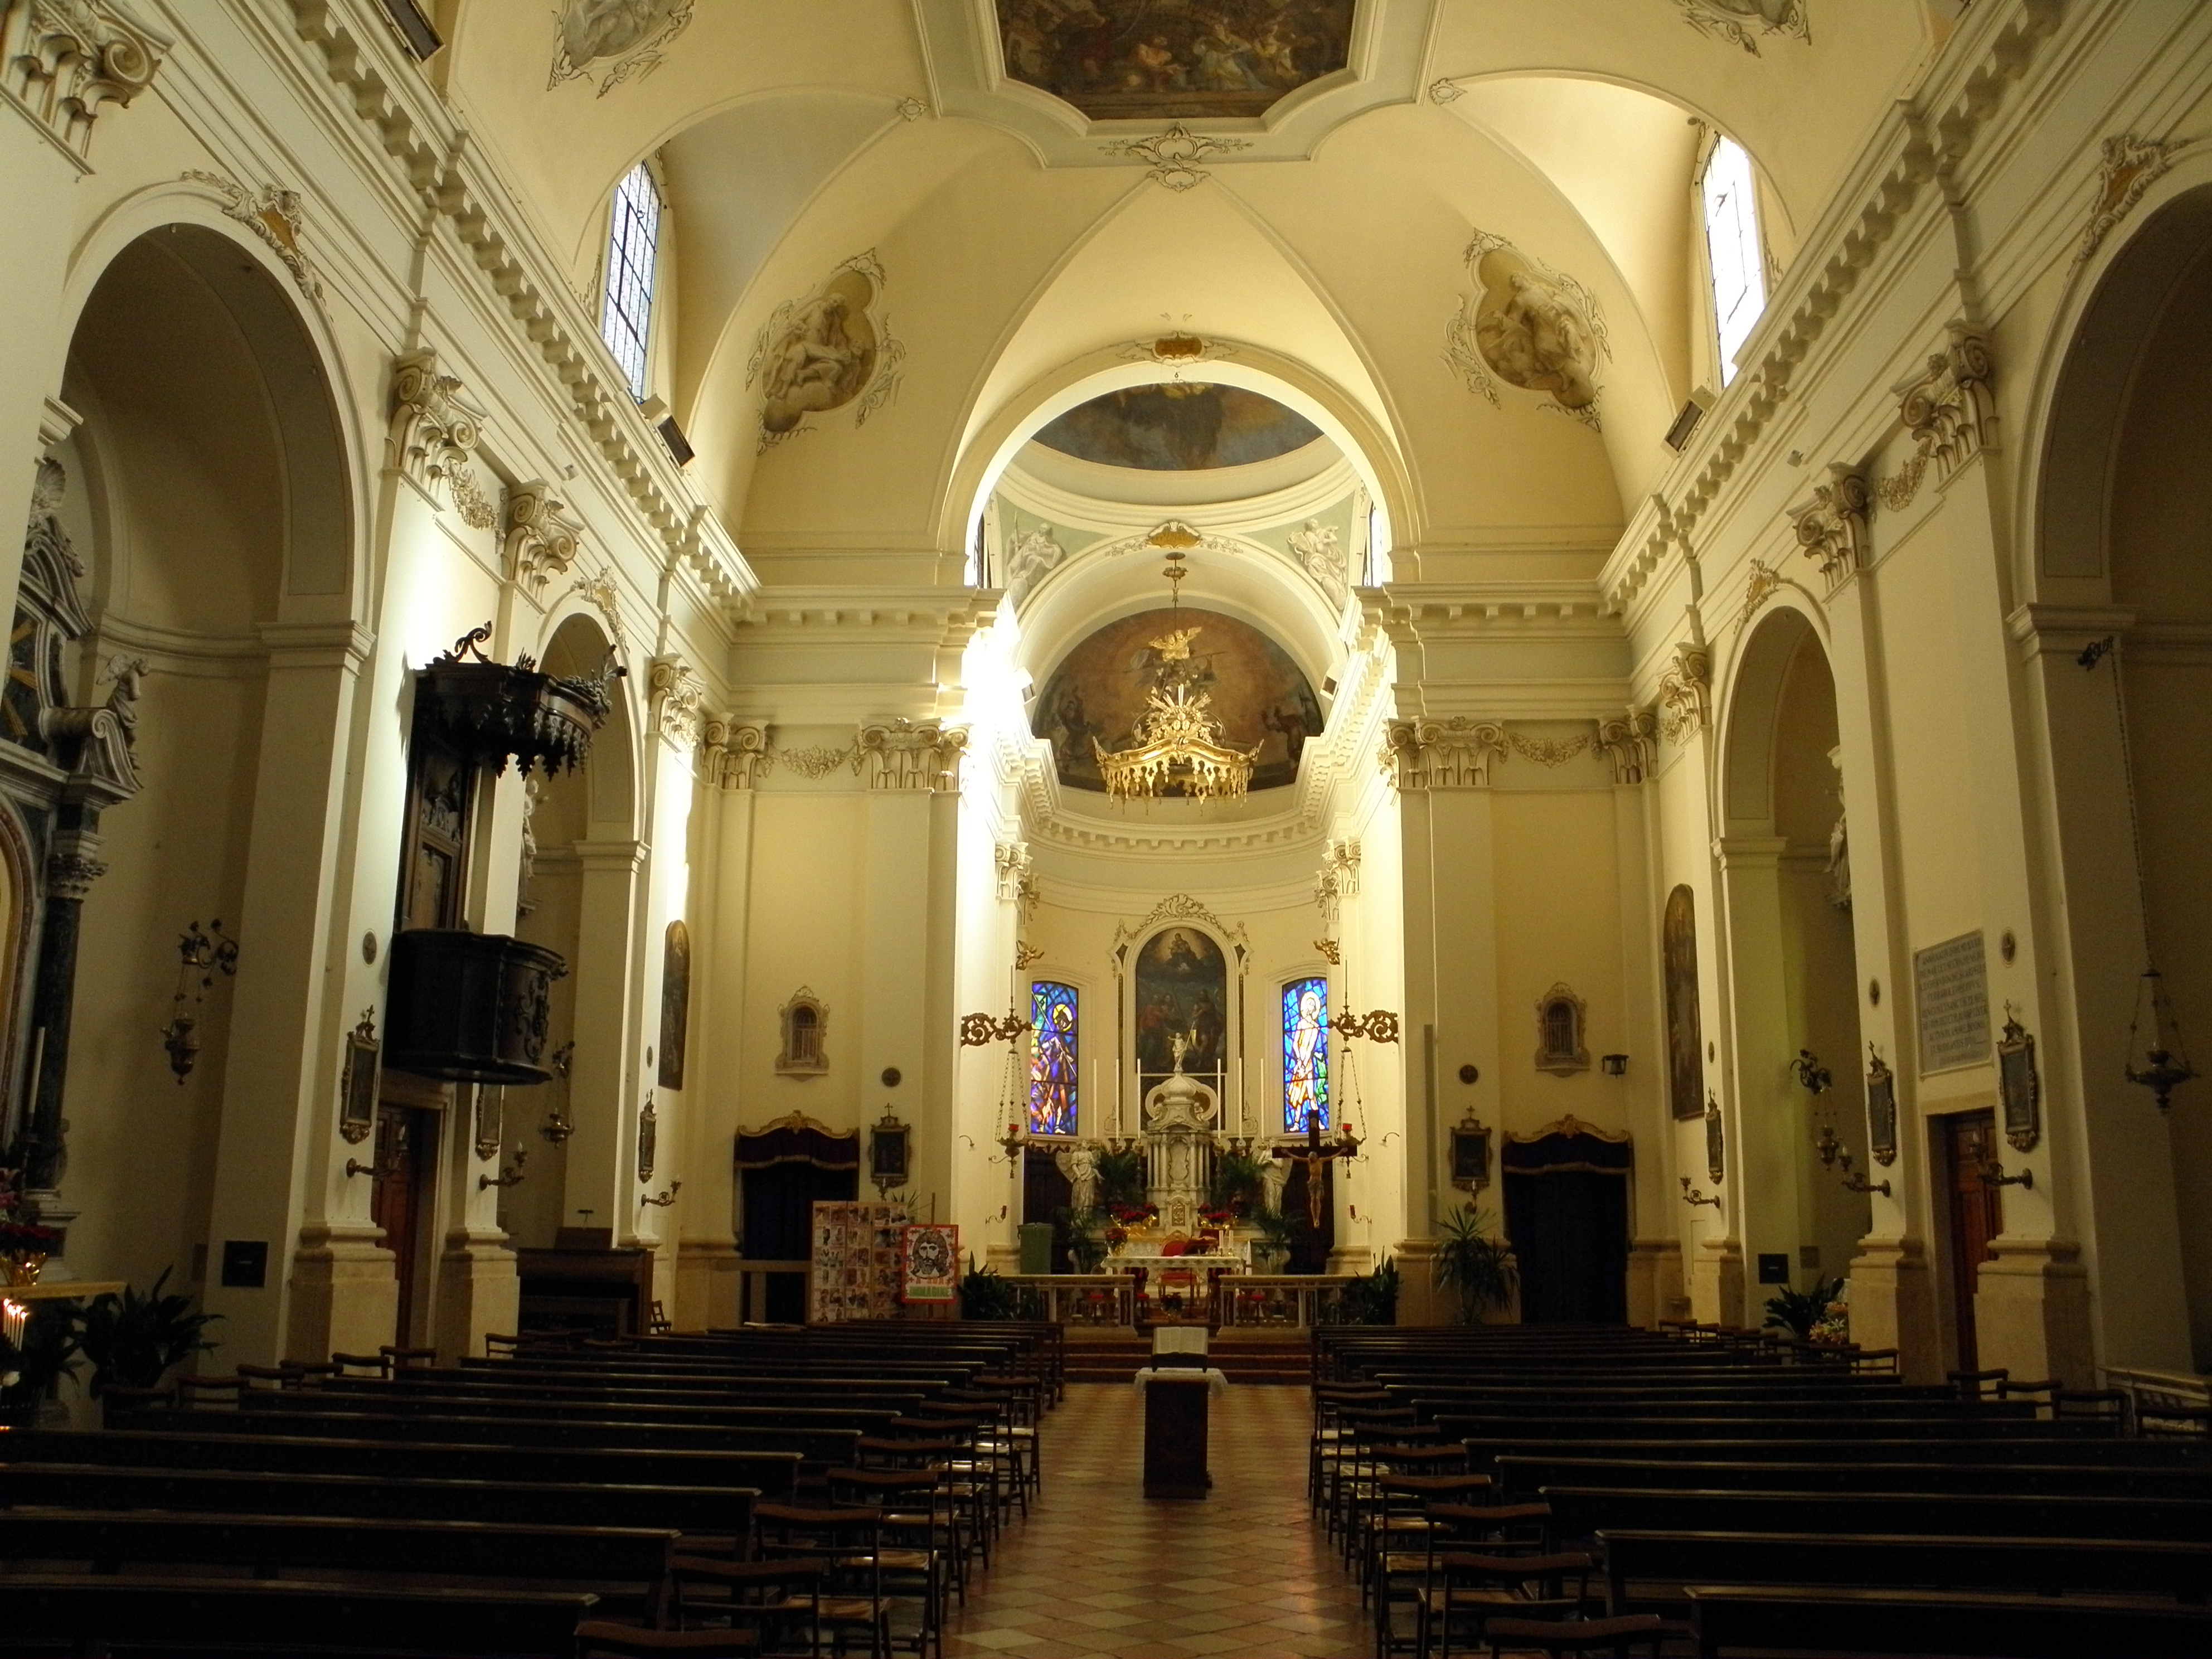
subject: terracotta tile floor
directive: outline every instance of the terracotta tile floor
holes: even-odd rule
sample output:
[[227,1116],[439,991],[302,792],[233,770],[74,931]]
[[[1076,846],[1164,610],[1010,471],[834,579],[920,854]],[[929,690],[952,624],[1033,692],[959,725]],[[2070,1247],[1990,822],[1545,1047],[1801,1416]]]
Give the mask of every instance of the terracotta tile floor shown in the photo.
[[1045,1490],[1025,1525],[1017,1521],[948,1626],[945,1656],[1007,1655],[1018,1659],[1280,1658],[1343,1659],[1372,1653],[1373,1638],[1353,1582],[1307,1511],[1304,1485],[1310,1406],[1307,1390],[1293,1387],[1237,1386],[1212,1401],[1210,1459],[1214,1490],[1205,1502],[1146,1501],[1141,1495],[1142,1397],[1128,1384],[1073,1384],[1044,1425]]

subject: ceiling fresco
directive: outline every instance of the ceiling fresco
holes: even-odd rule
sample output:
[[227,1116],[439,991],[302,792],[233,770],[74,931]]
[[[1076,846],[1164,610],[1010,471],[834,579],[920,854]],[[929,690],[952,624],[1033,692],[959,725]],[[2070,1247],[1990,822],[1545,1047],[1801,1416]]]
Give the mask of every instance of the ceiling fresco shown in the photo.
[[997,0],[1007,76],[1058,96],[1094,118],[1168,119],[1260,116],[1287,93],[1346,66],[1354,0]]
[[1131,746],[1135,720],[1143,713],[1170,652],[1187,650],[1194,669],[1187,684],[1212,699],[1207,712],[1223,724],[1224,743],[1248,750],[1259,747],[1249,787],[1255,790],[1291,785],[1304,744],[1322,732],[1323,714],[1310,683],[1287,653],[1259,630],[1231,617],[1186,606],[1157,609],[1120,619],[1093,633],[1071,652],[1048,680],[1032,710],[1032,732],[1051,743],[1062,785],[1103,793],[1105,787],[1093,741],[1110,750]]
[[1058,416],[1033,434],[1036,442],[1078,459],[1109,465],[1156,471],[1206,470],[1257,463],[1299,449],[1322,435],[1316,426],[1264,395],[1232,386],[1177,382],[1129,388],[1104,394]]

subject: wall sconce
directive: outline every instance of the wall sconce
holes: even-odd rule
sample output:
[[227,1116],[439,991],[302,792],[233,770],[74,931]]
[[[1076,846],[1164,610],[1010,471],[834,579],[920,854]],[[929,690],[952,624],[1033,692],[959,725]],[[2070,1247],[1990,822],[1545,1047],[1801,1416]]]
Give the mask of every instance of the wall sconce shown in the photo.
[[1722,1206],[1722,1200],[1717,1194],[1708,1196],[1691,1186],[1690,1177],[1683,1176],[1679,1178],[1683,1192],[1684,1201],[1692,1207],[1709,1206],[1718,1211]]
[[380,1177],[387,1172],[374,1164],[362,1164],[356,1159],[349,1158],[346,1167],[346,1176],[349,1179],[361,1176],[368,1176],[373,1177]]
[[1601,1057],[1601,1072],[1605,1076],[1618,1078],[1625,1076],[1628,1066],[1629,1056],[1625,1054],[1608,1054]]
[[228,978],[235,975],[240,953],[239,943],[224,933],[219,917],[204,932],[195,920],[180,937],[179,979],[173,1000],[173,1018],[162,1031],[163,1043],[179,1087],[195,1067],[202,1043],[198,1030],[199,1011],[218,973]]
[[1979,1179],[1984,1188],[1994,1188],[2016,1185],[2032,1191],[2033,1185],[2033,1173],[2032,1169],[2025,1169],[2016,1176],[2007,1176],[2001,1164],[1992,1161],[1984,1163],[1979,1169]]
[[1853,1158],[1847,1147],[1836,1134],[1832,1123],[1823,1121],[1814,1146],[1824,1168],[1834,1169],[1839,1163],[1843,1170],[1842,1183],[1846,1190],[1856,1194],[1878,1193],[1886,1197],[1892,1196],[1891,1182],[1887,1179],[1878,1182],[1870,1182],[1864,1174],[1853,1169]]
[[682,1181],[677,1181],[658,1195],[641,1196],[640,1200],[641,1206],[664,1208],[671,1206],[676,1200],[676,1195],[680,1190]]
[[528,1153],[519,1144],[514,1152],[512,1165],[503,1166],[498,1176],[480,1174],[478,1177],[478,1189],[507,1189],[521,1184],[525,1178],[521,1171]]

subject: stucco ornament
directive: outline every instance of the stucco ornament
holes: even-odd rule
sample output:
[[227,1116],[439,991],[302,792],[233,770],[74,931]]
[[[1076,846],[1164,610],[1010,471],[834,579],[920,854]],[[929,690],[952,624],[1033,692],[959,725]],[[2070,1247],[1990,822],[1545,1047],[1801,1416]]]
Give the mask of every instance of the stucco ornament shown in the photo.
[[152,82],[172,42],[141,22],[115,0],[24,0],[0,9],[0,83],[83,165],[94,123],[104,104],[127,106]]
[[1302,567],[1320,583],[1334,601],[1341,605],[1348,595],[1345,555],[1340,544],[1339,531],[1334,525],[1324,526],[1316,519],[1308,518],[1302,529],[1288,538],[1288,546]]
[[1445,360],[1469,386],[1496,404],[1501,400],[1490,375],[1545,399],[1540,404],[1601,430],[1597,376],[1601,360],[1611,357],[1608,333],[1595,297],[1580,281],[1522,252],[1504,238],[1478,229],[1464,255],[1477,295],[1463,302],[1447,326]]
[[1759,55],[1759,39],[1762,36],[1793,38],[1809,42],[1809,15],[1806,0],[1675,0],[1686,22],[1700,33],[1738,46],[1754,57]]
[[1067,552],[1052,536],[1052,525],[1044,524],[1023,533],[1015,541],[1008,555],[1006,588],[1008,603],[1019,607],[1036,585],[1065,561]]
[[1162,133],[1146,137],[1107,141],[1100,145],[1101,152],[1109,156],[1149,163],[1146,178],[1178,194],[1194,188],[1213,175],[1197,163],[1213,156],[1252,148],[1249,140],[1206,134],[1194,134],[1178,123]]
[[810,295],[781,304],[758,334],[747,370],[746,386],[762,383],[763,397],[758,449],[763,453],[797,434],[806,418],[854,404],[856,428],[896,397],[907,348],[890,334],[888,316],[878,314],[887,273],[872,249],[843,262]]
[[573,79],[598,77],[600,97],[625,82],[648,75],[663,61],[664,48],[692,21],[695,0],[566,0],[561,9],[558,36],[547,90]]

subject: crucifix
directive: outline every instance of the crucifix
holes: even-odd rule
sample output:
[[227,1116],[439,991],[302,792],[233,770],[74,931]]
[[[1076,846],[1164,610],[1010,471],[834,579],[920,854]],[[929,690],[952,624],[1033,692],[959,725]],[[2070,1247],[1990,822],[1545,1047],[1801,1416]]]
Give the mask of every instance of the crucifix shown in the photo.
[[1361,1143],[1347,1127],[1340,1128],[1336,1137],[1325,1144],[1321,1138],[1320,1113],[1310,1110],[1306,1116],[1306,1140],[1303,1146],[1278,1146],[1273,1149],[1273,1155],[1304,1167],[1308,1181],[1306,1197],[1310,1226],[1317,1232],[1322,1225],[1323,1198],[1323,1171],[1331,1159],[1356,1158]]

